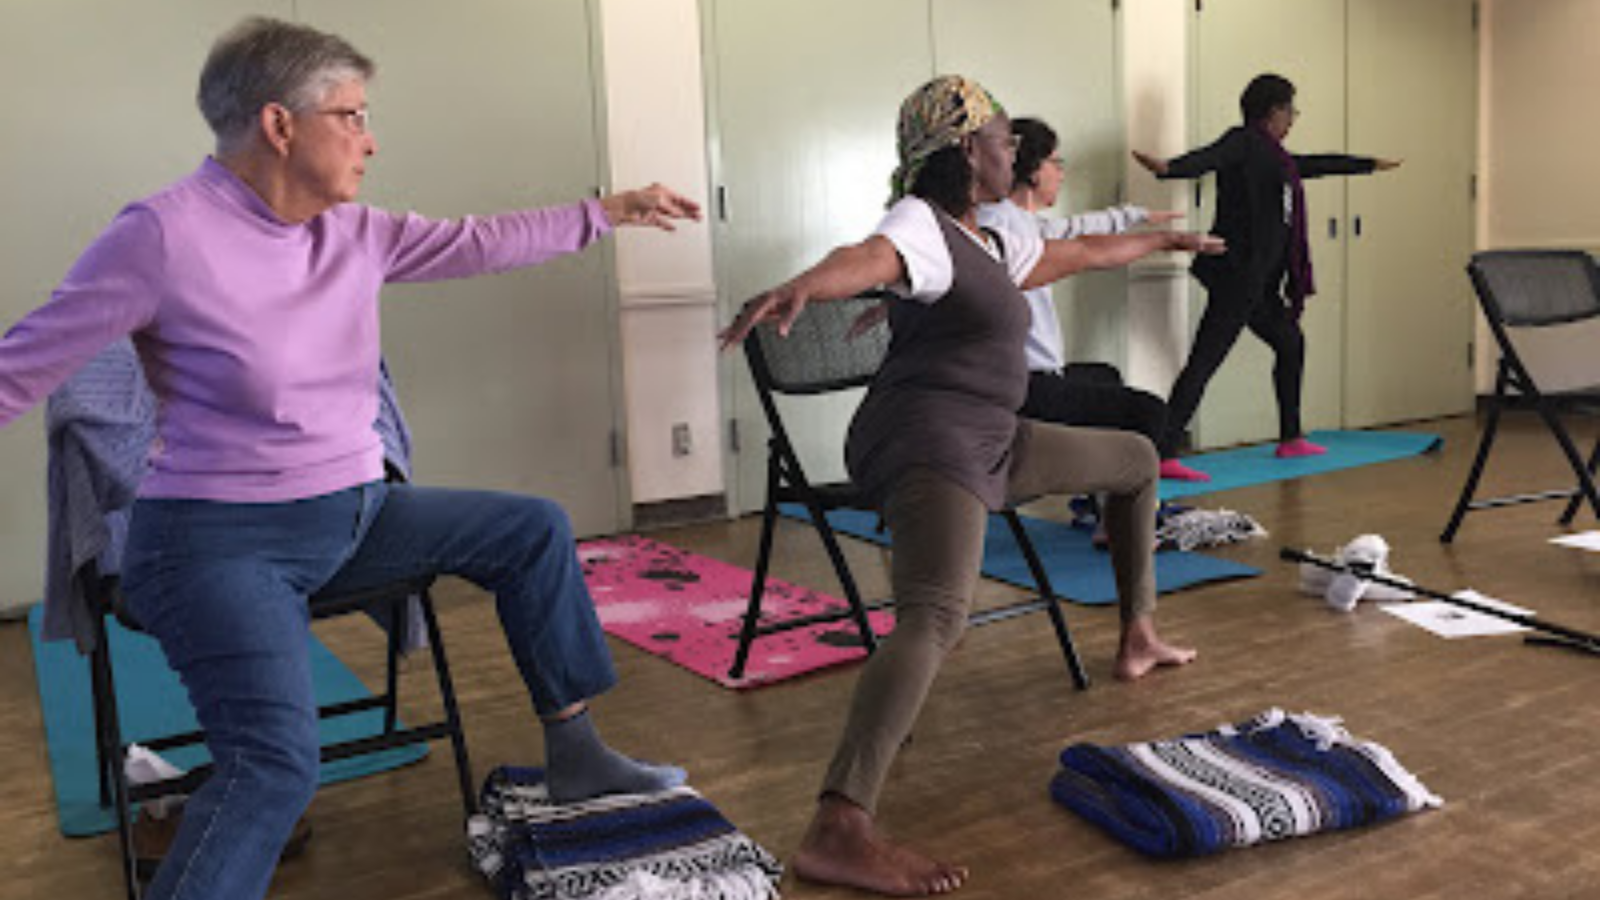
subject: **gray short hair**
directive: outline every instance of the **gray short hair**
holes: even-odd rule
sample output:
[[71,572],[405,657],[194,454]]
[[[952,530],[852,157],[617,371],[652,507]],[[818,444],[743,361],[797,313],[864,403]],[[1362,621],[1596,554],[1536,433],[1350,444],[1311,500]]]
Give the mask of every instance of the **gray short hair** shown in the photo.
[[212,47],[201,72],[197,100],[201,112],[217,138],[219,150],[228,150],[249,136],[261,108],[275,101],[298,113],[314,107],[332,87],[352,79],[369,80],[376,71],[375,63],[341,38],[306,26],[263,17],[249,17],[220,37]]

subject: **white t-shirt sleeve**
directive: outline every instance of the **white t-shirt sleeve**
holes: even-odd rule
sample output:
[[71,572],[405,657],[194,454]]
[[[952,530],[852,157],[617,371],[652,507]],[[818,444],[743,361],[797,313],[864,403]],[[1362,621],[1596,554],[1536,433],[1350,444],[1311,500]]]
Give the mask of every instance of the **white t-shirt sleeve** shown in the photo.
[[[896,203],[888,212],[874,233],[886,237],[896,248],[906,268],[906,282],[887,286],[897,295],[924,303],[932,303],[948,292],[953,284],[953,262],[933,208],[923,199],[907,197]],[[1020,219],[1007,214],[1003,204],[992,204],[979,207],[978,218],[979,226],[998,237],[1002,251],[1000,255],[1013,282],[1020,286],[1038,263],[1044,248],[1038,225],[1025,215]],[[992,256],[996,248],[988,247],[986,235],[982,241],[973,240]]]
[[933,209],[923,199],[907,197],[893,204],[873,233],[888,239],[900,255],[906,271],[906,281],[885,286],[899,296],[925,303],[932,303],[949,291],[953,281],[953,263]]
[[1042,257],[1045,245],[1038,223],[1029,215],[1013,205],[1005,204],[1008,209],[1016,211],[1016,215],[998,215],[986,220],[983,210],[1000,205],[988,205],[980,208],[979,225],[994,233],[999,239],[1003,248],[1003,260],[1013,283],[1020,286],[1031,273]]

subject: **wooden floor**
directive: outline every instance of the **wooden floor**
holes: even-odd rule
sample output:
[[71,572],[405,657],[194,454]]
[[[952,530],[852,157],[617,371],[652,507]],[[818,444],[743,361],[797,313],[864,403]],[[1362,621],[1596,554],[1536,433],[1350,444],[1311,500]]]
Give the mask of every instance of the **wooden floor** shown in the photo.
[[[951,659],[887,788],[881,819],[893,833],[974,870],[963,896],[974,898],[1283,898],[1600,898],[1600,659],[1500,638],[1446,643],[1367,606],[1342,616],[1295,592],[1295,571],[1275,558],[1280,544],[1328,551],[1363,531],[1387,537],[1396,570],[1439,590],[1469,587],[1534,608],[1552,621],[1600,632],[1600,556],[1550,545],[1557,506],[1541,504],[1473,515],[1452,547],[1436,539],[1470,459],[1476,425],[1466,419],[1422,424],[1447,438],[1443,454],[1204,497],[1201,505],[1246,511],[1270,529],[1270,538],[1220,553],[1265,569],[1265,576],[1164,596],[1159,617],[1166,634],[1201,649],[1198,663],[1127,686],[1109,678],[1117,618],[1111,609],[1067,608],[1095,684],[1087,693],[1073,692],[1044,617],[1033,616],[973,631]],[[1051,802],[1045,790],[1059,749],[1072,741],[1119,742],[1162,737],[1236,721],[1270,706],[1342,716],[1354,733],[1385,744],[1447,802],[1443,809],[1359,833],[1320,836],[1180,863],[1142,859]],[[782,858],[796,846],[856,675],[850,668],[744,694],[727,691],[616,642],[622,685],[595,705],[605,734],[629,753],[686,764],[696,785],[738,824]],[[313,807],[316,836],[307,855],[282,867],[272,896],[300,900],[407,900],[490,897],[464,862],[457,801],[446,753],[435,753],[419,767],[324,789]],[[0,626],[0,860],[0,898],[116,898],[115,839],[63,840],[56,829],[31,659],[23,626]],[[449,588],[443,612],[479,775],[495,763],[538,761],[541,741],[485,598],[466,586]],[[1488,482],[1490,491],[1556,486],[1564,470],[1545,435],[1517,426],[1502,441]],[[749,566],[758,529],[748,520],[660,531],[653,536],[714,557]],[[788,524],[780,534],[778,576],[836,591],[811,534]],[[378,672],[378,643],[365,623],[340,622],[319,633],[365,677]],[[880,551],[853,543],[851,557],[872,596],[887,592]],[[853,897],[785,880],[789,897]],[[980,602],[1017,596],[1011,589],[985,581]],[[1065,511],[1059,499],[1037,508],[1045,516]]]

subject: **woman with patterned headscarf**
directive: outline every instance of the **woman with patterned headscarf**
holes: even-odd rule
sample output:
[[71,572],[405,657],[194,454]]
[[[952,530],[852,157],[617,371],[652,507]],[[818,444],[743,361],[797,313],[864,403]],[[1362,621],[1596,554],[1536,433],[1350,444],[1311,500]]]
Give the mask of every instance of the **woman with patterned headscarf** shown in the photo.
[[894,895],[940,894],[961,886],[967,871],[891,842],[875,825],[874,810],[889,766],[909,734],[940,665],[965,626],[979,571],[988,513],[1015,499],[1053,493],[1106,492],[1113,564],[1123,608],[1123,635],[1115,672],[1134,679],[1158,665],[1187,663],[1194,652],[1163,643],[1154,629],[1153,532],[1157,459],[1151,443],[1141,435],[1075,429],[1018,420],[1028,376],[1023,347],[1031,317],[1020,288],[1046,284],[1082,270],[1122,266],[1150,253],[1170,250],[1215,252],[1221,245],[1207,236],[1166,232],[1048,242],[1037,233],[985,232],[976,225],[977,204],[999,200],[1011,190],[1014,143],[1004,110],[980,85],[960,76],[941,76],[918,89],[902,105],[890,210],[871,238],[835,250],[801,275],[750,300],[722,335],[723,347],[738,343],[760,322],[773,319],[784,334],[808,303],[845,299],[882,284],[898,295],[889,313],[893,336],[887,356],[851,425],[845,456],[853,480],[882,511],[895,539],[891,575],[897,611],[896,631],[868,663],[858,683],[843,738],[827,775],[815,816],[792,863],[799,877]]

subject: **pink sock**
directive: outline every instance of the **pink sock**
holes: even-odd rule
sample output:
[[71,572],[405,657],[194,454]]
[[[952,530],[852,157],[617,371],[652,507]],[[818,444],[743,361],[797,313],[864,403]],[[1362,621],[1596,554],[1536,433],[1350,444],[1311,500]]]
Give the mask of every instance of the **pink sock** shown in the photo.
[[1299,437],[1289,441],[1281,442],[1278,446],[1275,454],[1277,458],[1297,458],[1322,455],[1328,451],[1325,447],[1315,444],[1303,437]]
[[1159,471],[1159,478],[1166,479],[1195,482],[1208,482],[1212,478],[1207,474],[1189,467],[1176,458],[1161,460]]

